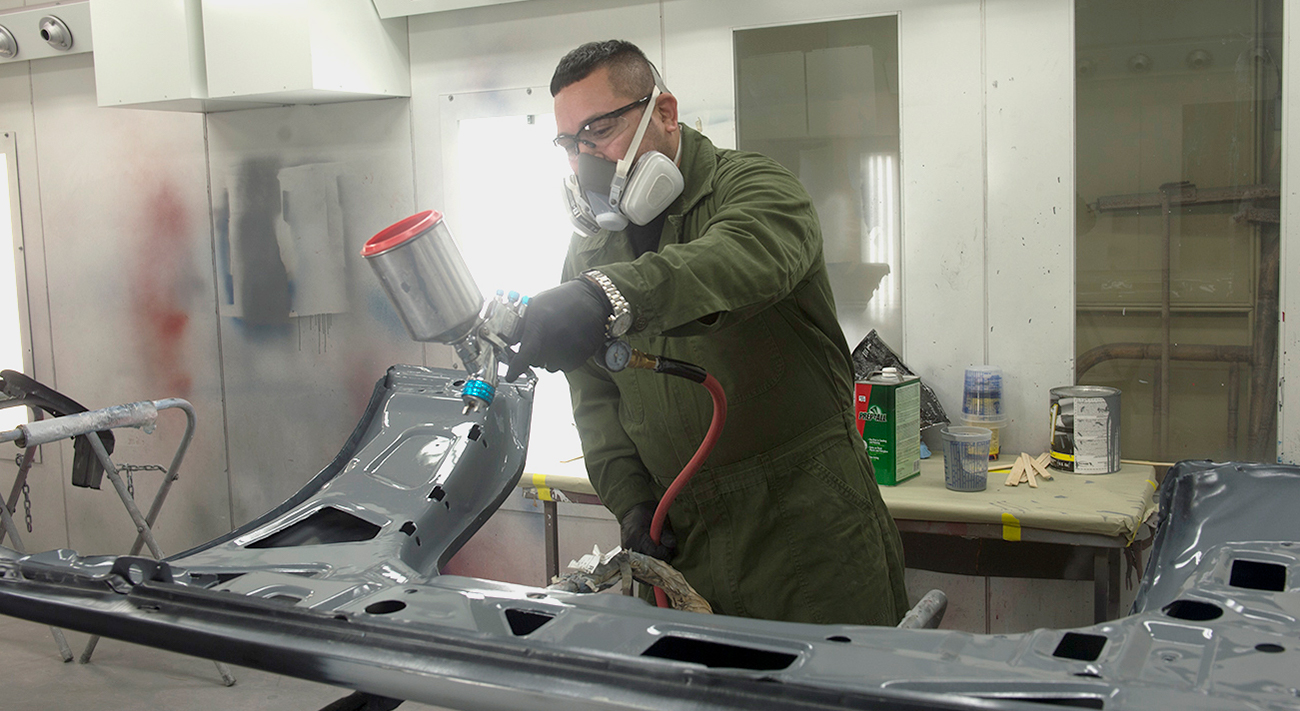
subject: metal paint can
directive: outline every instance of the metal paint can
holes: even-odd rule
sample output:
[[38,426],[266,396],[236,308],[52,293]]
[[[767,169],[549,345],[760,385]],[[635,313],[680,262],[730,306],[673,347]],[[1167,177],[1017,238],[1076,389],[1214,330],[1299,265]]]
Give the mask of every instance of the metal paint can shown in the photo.
[[412,338],[424,342],[454,343],[464,337],[476,325],[483,302],[483,298],[441,214],[435,211],[425,211],[404,219],[380,231],[365,244],[362,253],[375,272]]
[[1101,386],[1070,386],[1050,389],[1050,404],[1052,440],[1050,449],[1051,467],[1059,470],[1081,474],[1105,474],[1117,472],[1120,467],[1120,389]]
[[855,417],[873,467],[878,484],[892,486],[918,475],[920,471],[920,377],[912,375],[901,375],[896,368],[888,367],[881,373],[874,374],[866,380],[855,382]]

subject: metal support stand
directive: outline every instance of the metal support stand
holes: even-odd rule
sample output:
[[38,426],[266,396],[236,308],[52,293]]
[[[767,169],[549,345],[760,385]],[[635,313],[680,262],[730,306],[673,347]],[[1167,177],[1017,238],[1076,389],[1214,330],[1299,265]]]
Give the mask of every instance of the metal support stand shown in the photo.
[[1121,554],[1123,549],[1117,548],[1094,549],[1093,563],[1094,567],[1094,619],[1099,622],[1119,619],[1120,613]]
[[[86,438],[136,527],[137,537],[128,555],[136,555],[144,544],[156,560],[164,557],[152,533],[152,527],[175,479],[196,426],[196,418],[191,404],[182,399],[171,398],[162,400],[142,402],[57,418],[41,424],[50,426],[37,428],[30,424],[9,432],[0,433],[0,441],[18,441],[29,448],[43,443],[124,426],[151,426],[158,410],[173,408],[183,410],[187,419],[186,429],[147,515],[142,514],[98,435]],[[89,663],[100,636],[94,635],[89,640],[79,659],[79,663]],[[229,668],[221,662],[214,662],[225,686],[233,686],[236,680]],[[17,534],[6,506],[1,506],[6,527],[13,535],[17,544]],[[70,649],[64,661],[72,659]]]
[[558,526],[558,507],[556,501],[543,501],[544,529],[546,543],[545,548],[546,581],[544,586],[549,585],[559,576],[559,549]]

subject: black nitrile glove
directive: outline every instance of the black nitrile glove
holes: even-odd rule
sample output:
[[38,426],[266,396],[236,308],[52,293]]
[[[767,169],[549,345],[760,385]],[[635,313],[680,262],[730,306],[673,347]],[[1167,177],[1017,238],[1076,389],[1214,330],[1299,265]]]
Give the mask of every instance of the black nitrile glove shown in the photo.
[[578,368],[597,352],[605,342],[608,318],[613,312],[608,300],[598,286],[583,278],[577,278],[537,294],[530,299],[524,314],[522,334],[517,355],[513,356],[505,379],[511,383],[530,366],[540,366],[551,372],[559,370],[567,372]]
[[671,561],[676,551],[676,538],[670,523],[665,519],[660,541],[658,545],[652,541],[650,530],[656,506],[653,502],[644,502],[635,506],[624,515],[620,522],[621,530],[621,544],[624,549],[638,552],[667,562]]

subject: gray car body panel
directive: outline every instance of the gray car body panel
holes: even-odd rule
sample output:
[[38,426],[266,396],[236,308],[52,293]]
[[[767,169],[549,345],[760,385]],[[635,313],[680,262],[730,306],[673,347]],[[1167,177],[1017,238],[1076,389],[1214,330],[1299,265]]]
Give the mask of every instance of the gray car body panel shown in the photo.
[[464,709],[621,709],[1028,708],[1041,703],[1111,709],[1300,709],[1300,638],[1296,518],[1281,513],[1300,496],[1300,468],[1188,462],[1175,467],[1164,482],[1155,541],[1132,616],[1076,630],[1043,629],[1016,635],[783,623],[661,610],[621,595],[587,595],[439,574],[438,569],[505,499],[523,472],[533,381],[503,385],[488,411],[462,415],[458,372],[396,365],[380,383],[365,416],[337,459],[289,501],[239,530],[162,562],[122,556],[81,557],[67,550],[21,557],[9,550],[0,560],[0,613],[393,697]]

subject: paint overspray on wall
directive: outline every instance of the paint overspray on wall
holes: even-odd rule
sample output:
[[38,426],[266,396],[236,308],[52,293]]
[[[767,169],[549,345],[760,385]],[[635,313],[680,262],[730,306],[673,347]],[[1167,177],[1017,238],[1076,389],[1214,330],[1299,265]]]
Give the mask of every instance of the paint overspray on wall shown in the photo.
[[227,179],[229,250],[227,282],[231,291],[227,313],[251,325],[283,325],[295,318],[300,348],[315,339],[318,353],[327,349],[330,315],[351,311],[347,280],[345,232],[339,180],[346,167],[339,163],[309,163],[285,168],[272,159],[251,159]]
[[187,306],[192,300],[194,285],[200,282],[191,263],[188,237],[191,227],[191,216],[181,197],[170,182],[162,180],[153,189],[142,193],[147,196],[140,208],[141,222],[132,293],[132,313],[137,328],[142,334],[140,350],[153,379],[160,384],[162,392],[171,397],[190,397],[193,381],[186,359],[187,335],[190,321]]

